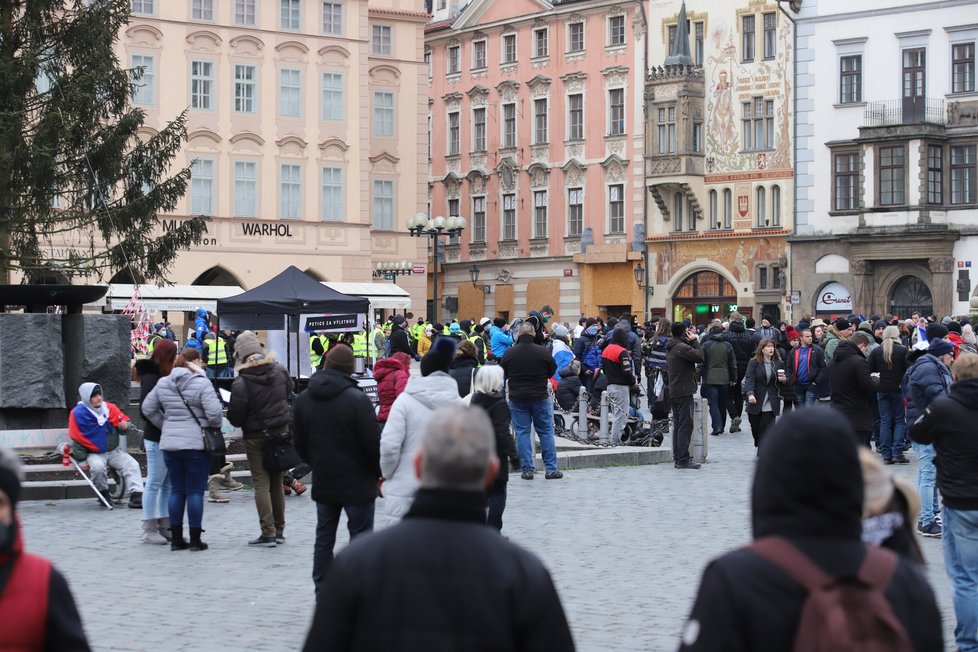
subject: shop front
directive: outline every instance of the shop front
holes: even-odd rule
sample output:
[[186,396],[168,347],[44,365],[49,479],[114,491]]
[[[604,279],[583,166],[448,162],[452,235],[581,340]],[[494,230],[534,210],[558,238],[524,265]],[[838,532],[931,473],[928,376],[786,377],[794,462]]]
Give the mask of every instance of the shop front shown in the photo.
[[827,321],[837,317],[849,315],[853,311],[851,292],[842,282],[832,281],[823,286],[816,295],[815,308],[815,316]]
[[714,271],[699,271],[691,274],[681,283],[673,295],[672,316],[674,323],[689,318],[694,325],[703,325],[715,318],[726,319],[730,313],[739,309],[737,293],[733,285],[719,273]]

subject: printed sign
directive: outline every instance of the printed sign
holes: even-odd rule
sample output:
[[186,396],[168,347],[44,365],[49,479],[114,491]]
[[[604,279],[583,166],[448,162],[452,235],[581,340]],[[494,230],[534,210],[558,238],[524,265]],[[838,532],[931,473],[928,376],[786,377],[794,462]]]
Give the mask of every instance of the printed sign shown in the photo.
[[359,315],[355,314],[346,314],[344,315],[336,315],[309,317],[306,322],[305,329],[306,332],[320,331],[351,331],[357,329]]
[[819,293],[816,305],[816,311],[837,312],[844,312],[852,310],[851,292],[839,282],[832,282],[823,287]]
[[426,269],[424,265],[414,265],[411,272],[415,275],[422,275],[426,273]]

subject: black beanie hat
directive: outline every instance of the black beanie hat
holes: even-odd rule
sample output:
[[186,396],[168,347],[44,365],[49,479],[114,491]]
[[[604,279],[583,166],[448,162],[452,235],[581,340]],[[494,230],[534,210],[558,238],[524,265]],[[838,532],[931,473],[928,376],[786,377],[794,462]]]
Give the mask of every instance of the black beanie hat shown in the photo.
[[839,331],[847,330],[851,328],[851,324],[848,320],[843,318],[839,318],[833,322],[833,326]]
[[939,323],[931,323],[926,328],[926,332],[927,340],[930,341],[936,339],[942,339],[947,337],[949,331],[947,327]]
[[506,324],[506,320],[501,317],[497,317],[493,319],[493,325],[498,328],[503,328]]
[[427,376],[435,372],[441,371],[447,373],[455,353],[457,344],[455,339],[450,337],[441,337],[436,339],[432,347],[422,359],[420,365],[422,376]]
[[459,322],[459,326],[462,331],[467,332],[471,332],[472,324],[472,320],[464,319]]
[[756,324],[756,321],[752,318],[748,317],[745,321],[744,326],[745,324],[745,328],[754,328]]
[[329,350],[326,356],[324,363],[325,368],[334,370],[349,375],[354,373],[354,355],[352,349],[344,345],[335,345]]
[[946,327],[949,332],[954,332],[960,335],[962,331],[961,324],[958,322],[953,320],[947,324]]
[[686,332],[687,328],[686,324],[682,322],[677,322],[672,325],[671,330],[672,336],[678,338],[682,337],[685,332]]

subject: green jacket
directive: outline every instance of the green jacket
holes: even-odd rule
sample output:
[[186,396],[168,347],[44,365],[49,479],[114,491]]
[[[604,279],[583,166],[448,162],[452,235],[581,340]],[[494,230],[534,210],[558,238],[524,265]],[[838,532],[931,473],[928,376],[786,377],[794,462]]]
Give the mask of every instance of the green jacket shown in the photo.
[[836,349],[841,340],[837,331],[834,326],[830,326],[823,342],[824,356],[825,365],[828,366],[832,363]]

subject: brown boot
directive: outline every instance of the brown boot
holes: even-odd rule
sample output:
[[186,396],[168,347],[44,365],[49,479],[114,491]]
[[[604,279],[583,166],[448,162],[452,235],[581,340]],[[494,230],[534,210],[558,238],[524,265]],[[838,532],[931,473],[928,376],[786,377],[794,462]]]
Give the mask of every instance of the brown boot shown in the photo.
[[220,482],[220,488],[229,491],[235,491],[243,488],[243,484],[234,480],[231,475],[233,467],[230,463],[221,468],[222,478]]
[[226,503],[230,502],[230,498],[220,492],[220,483],[224,476],[220,474],[210,475],[208,482],[208,494],[207,498],[208,502],[219,503]]

